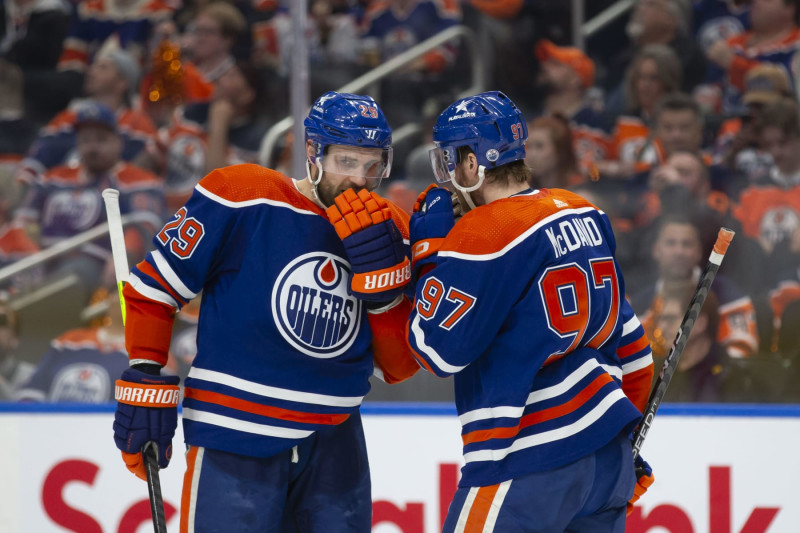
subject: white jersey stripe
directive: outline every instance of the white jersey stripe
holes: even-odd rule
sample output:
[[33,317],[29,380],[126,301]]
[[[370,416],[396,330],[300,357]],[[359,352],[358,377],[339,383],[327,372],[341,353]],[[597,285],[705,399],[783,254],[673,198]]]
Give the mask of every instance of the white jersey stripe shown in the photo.
[[563,394],[570,390],[576,384],[594,370],[600,366],[598,362],[594,359],[589,359],[559,383],[550,387],[534,391],[529,396],[525,405],[528,405],[547,400]]
[[600,211],[594,207],[585,207],[574,209],[563,209],[543,219],[521,234],[510,243],[500,250],[496,252],[485,254],[470,254],[453,251],[446,251],[437,253],[439,257],[449,257],[473,261],[487,261],[495,259],[504,255],[525,240],[543,226],[551,223],[558,219],[568,215],[580,214],[591,211]]
[[180,279],[170,266],[159,250],[153,250],[150,255],[154,260],[158,270],[164,278],[177,293],[186,300],[190,300],[197,296],[197,293],[190,290]]
[[128,282],[132,288],[142,295],[148,298],[165,304],[177,309],[180,306],[170,294],[152,287],[146,284],[137,276],[131,273],[129,276]]
[[[596,360],[590,359],[583,363],[579,368],[574,371],[561,382],[557,384],[547,388],[534,391],[527,397],[526,406],[535,403],[556,397],[568,391],[578,382],[591,372],[600,366]],[[459,419],[462,425],[481,420],[492,418],[520,418],[524,412],[525,406],[498,406],[500,407],[483,408],[470,411],[459,416]],[[617,373],[621,373],[618,369]]]
[[505,448],[479,450],[464,454],[465,463],[480,461],[500,461],[504,459],[511,453],[524,449],[561,440],[576,434],[593,424],[615,403],[627,398],[620,389],[614,389],[590,411],[573,423],[565,426],[541,433],[531,435],[514,441],[512,445]]
[[454,533],[464,533],[468,518],[473,504],[478,491],[480,487],[471,487],[463,505],[454,529]]
[[623,337],[629,334],[634,331],[640,326],[640,322],[635,314],[624,324],[621,337]]
[[521,417],[524,410],[524,406],[520,407],[512,406],[497,406],[499,407],[480,408],[463,414],[458,417],[462,425],[481,420],[492,418],[517,418]]
[[294,439],[302,439],[312,434],[312,431],[300,430],[250,422],[229,417],[217,414],[183,407],[183,418],[186,419],[239,431],[271,437]]
[[220,372],[192,367],[188,375],[189,378],[198,379],[232,387],[246,392],[283,400],[336,407],[355,407],[361,404],[363,397],[350,397],[326,395],[273,387],[246,380]]
[[482,533],[493,533],[496,525],[497,519],[501,510],[504,499],[510,488],[510,486],[513,480],[509,480],[499,484],[498,489],[495,494],[492,504],[487,515]]
[[411,326],[411,330],[414,336],[415,342],[420,351],[430,359],[433,364],[443,371],[452,374],[456,373],[467,366],[457,366],[451,365],[444,361],[440,355],[431,347],[426,344],[424,336],[424,333],[420,327],[420,316],[416,314]]
[[650,351],[646,357],[641,357],[629,363],[622,365],[622,369],[623,375],[631,373],[642,369],[647,367],[653,363],[652,354]]
[[243,208],[258,205],[268,205],[276,207],[285,208],[289,209],[300,214],[318,216],[318,213],[297,207],[288,203],[272,200],[265,198],[256,198],[251,200],[239,201],[233,201],[225,199],[209,191],[199,184],[195,186],[196,190],[213,201],[231,208]]
[[204,455],[205,447],[197,447],[197,452],[195,456],[195,460],[193,466],[191,486],[190,491],[188,517],[188,533],[195,533],[195,520],[198,489]]

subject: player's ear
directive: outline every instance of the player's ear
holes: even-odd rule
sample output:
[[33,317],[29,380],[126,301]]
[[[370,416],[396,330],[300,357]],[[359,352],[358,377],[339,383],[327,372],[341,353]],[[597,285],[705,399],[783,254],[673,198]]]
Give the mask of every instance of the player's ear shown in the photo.
[[477,174],[479,164],[475,155],[475,154],[470,152],[466,157],[467,167],[470,172],[474,172]]
[[316,154],[316,150],[315,143],[310,139],[306,141],[306,146],[307,156],[309,159],[313,159]]

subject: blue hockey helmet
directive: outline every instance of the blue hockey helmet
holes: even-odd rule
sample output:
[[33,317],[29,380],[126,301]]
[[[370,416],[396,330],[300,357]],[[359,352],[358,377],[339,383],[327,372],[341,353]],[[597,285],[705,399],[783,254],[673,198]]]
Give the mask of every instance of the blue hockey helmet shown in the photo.
[[[323,169],[336,173],[379,180],[389,175],[392,161],[392,131],[382,111],[371,96],[332,92],[326,93],[316,100],[304,122],[306,141],[311,140],[315,146],[315,155],[310,161]],[[358,168],[347,168],[348,164],[325,157],[327,147],[332,145],[352,146],[361,149],[380,149],[379,163]]]
[[439,117],[433,129],[433,139],[436,147],[430,151],[431,162],[436,179],[440,182],[450,181],[454,176],[457,163],[457,148],[466,146],[472,149],[480,166],[488,170],[525,158],[525,145],[528,134],[526,122],[519,108],[504,94],[498,91],[491,91],[461,99],[449,106]]

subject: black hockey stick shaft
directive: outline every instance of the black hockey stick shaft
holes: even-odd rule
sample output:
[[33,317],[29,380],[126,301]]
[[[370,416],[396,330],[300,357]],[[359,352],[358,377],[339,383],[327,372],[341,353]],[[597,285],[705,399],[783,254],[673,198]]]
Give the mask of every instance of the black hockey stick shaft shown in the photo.
[[656,413],[663,399],[689,337],[693,327],[730,243],[735,233],[727,228],[721,228],[709,259],[701,275],[696,289],[678,330],[676,336],[651,393],[644,411],[642,420],[633,435],[633,457],[637,457],[653,422]]
[[[129,272],[119,205],[119,192],[115,189],[105,189],[102,194],[105,204],[114,265],[123,320],[123,325],[126,318],[125,300],[122,293],[123,287],[127,280]],[[155,533],[167,533],[163,500],[158,470],[159,470],[155,443],[151,441],[144,446],[142,453],[146,474],[152,519]]]
[[142,453],[146,472],[148,489],[151,511],[151,515],[155,533],[167,533],[165,513],[159,475],[159,468],[157,458],[156,446],[154,442],[150,441],[145,446]]

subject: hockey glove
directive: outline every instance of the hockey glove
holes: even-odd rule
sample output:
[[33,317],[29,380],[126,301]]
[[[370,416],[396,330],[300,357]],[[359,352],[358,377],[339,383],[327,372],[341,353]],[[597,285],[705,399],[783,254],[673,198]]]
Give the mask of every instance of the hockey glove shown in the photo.
[[327,209],[327,215],[344,245],[353,273],[350,284],[351,292],[360,299],[370,302],[389,302],[401,295],[410,278],[409,260],[406,256],[402,236],[394,221],[390,210],[386,201],[376,194],[362,189],[356,194],[351,188],[335,198],[335,203]]
[[432,184],[418,196],[410,221],[410,236],[412,255],[412,271],[414,279],[418,279],[423,267],[435,264],[437,254],[446,236],[455,224],[452,199],[449,191]]
[[627,505],[627,515],[631,514],[637,501],[648,489],[654,483],[654,478],[651,467],[647,462],[643,460],[641,456],[637,455],[635,462],[635,473],[637,481],[632,498],[629,501]]
[[166,376],[152,375],[135,368],[127,368],[116,382],[115,397],[118,403],[113,426],[116,446],[121,450],[123,459],[128,469],[138,477],[147,480],[142,453],[144,445],[153,440],[156,444],[159,468],[166,468],[172,455],[172,441],[177,425],[177,406],[180,393],[177,376]]

